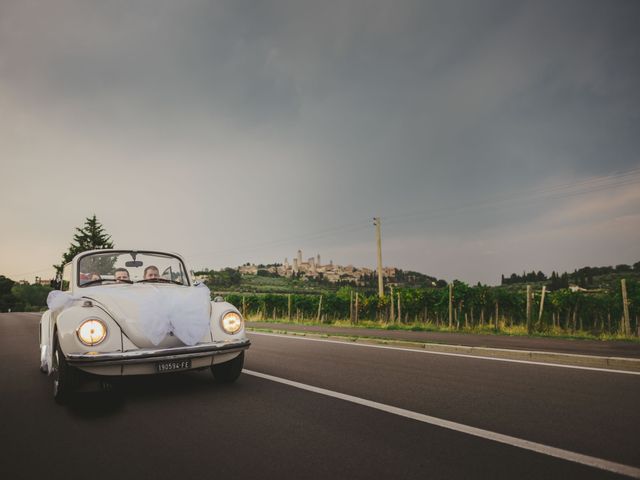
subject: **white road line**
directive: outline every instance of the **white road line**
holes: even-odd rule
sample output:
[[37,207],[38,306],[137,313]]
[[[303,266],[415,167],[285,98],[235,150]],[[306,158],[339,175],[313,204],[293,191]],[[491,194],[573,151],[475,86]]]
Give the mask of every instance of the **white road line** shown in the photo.
[[389,346],[367,344],[345,341],[340,341],[310,338],[294,334],[290,335],[286,335],[271,333],[248,331],[248,335],[255,335],[272,336],[291,339],[330,343],[335,344],[362,347],[374,348],[428,354],[468,358],[492,361],[516,363],[540,366],[544,366],[573,369],[632,375],[640,375],[640,372],[601,368],[572,365],[568,365],[534,361],[522,360],[474,355],[445,352],[438,352],[415,348],[407,347],[406,348]]
[[436,426],[497,442],[591,467],[616,473],[634,478],[640,479],[640,468],[630,466],[557,448],[534,442],[462,424],[384,404],[349,395],[297,382],[250,370],[244,369],[243,373],[289,386],[353,403]]

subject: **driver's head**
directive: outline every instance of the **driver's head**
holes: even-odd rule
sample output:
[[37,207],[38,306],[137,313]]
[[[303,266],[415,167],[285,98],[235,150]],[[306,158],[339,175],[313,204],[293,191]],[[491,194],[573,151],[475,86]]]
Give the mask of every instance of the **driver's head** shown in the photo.
[[151,279],[156,279],[160,277],[158,268],[155,266],[151,265],[147,267],[146,267],[144,271],[144,276],[142,277],[146,280]]
[[114,277],[116,282],[128,281],[130,278],[128,270],[124,268],[117,268],[114,273]]

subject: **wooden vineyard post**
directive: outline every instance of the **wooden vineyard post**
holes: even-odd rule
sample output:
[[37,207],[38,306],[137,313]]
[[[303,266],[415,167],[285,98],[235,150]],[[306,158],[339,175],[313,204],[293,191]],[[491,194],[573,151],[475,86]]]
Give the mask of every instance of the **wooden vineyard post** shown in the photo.
[[288,321],[291,321],[291,311],[292,303],[291,294],[288,294]]
[[453,289],[453,285],[451,282],[449,285],[449,300],[448,305],[449,325],[449,329],[451,329],[453,324],[452,307]]
[[[401,301],[400,297],[400,293],[398,290],[397,295],[397,303],[398,323],[402,323]],[[392,304],[393,302],[393,297],[392,299]]]
[[630,319],[629,314],[629,306],[627,294],[626,281],[625,279],[621,279],[621,284],[623,304],[623,331],[624,335],[629,336],[631,335]]
[[354,316],[353,295],[353,291],[351,291],[350,294],[350,310],[349,319],[351,324],[354,324]]
[[321,315],[322,301],[323,297],[324,296],[320,295],[318,309],[316,321],[319,323],[320,321]]
[[393,286],[390,286],[390,322],[393,323],[395,322],[394,301]]
[[355,324],[358,324],[359,320],[359,294],[360,293],[356,292],[355,301]]
[[245,296],[242,296],[242,315],[245,319],[246,317],[246,301]]
[[532,290],[531,285],[527,285],[526,290],[526,323],[527,333],[532,334],[531,312],[532,308]]
[[497,300],[495,303],[495,330],[498,331],[499,329],[499,304]]
[[544,304],[546,290],[546,286],[543,286],[542,289],[540,305],[539,311],[538,322],[538,328],[541,329],[542,325],[542,319]]

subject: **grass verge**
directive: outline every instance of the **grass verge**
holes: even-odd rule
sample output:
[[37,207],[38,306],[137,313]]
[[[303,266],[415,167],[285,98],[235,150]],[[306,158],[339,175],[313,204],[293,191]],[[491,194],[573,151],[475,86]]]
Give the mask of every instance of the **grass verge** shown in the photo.
[[248,317],[248,321],[275,323],[286,325],[296,325],[330,327],[351,328],[355,330],[362,329],[372,329],[384,331],[408,331],[454,333],[466,333],[473,334],[530,337],[551,338],[578,340],[617,341],[631,342],[640,344],[640,338],[633,336],[627,336],[620,334],[597,333],[581,330],[571,332],[557,327],[549,327],[545,330],[528,334],[525,326],[515,326],[501,325],[498,330],[490,326],[463,327],[459,329],[451,328],[430,323],[409,323],[397,324],[383,323],[369,320],[361,321],[356,325],[351,324],[348,320],[340,320],[329,323],[323,323],[312,321],[290,321],[286,319],[265,319]]

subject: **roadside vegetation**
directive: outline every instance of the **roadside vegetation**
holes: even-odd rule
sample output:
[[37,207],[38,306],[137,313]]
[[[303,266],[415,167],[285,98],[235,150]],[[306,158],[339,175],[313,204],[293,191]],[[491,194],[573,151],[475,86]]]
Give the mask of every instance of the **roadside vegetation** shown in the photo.
[[[628,307],[628,321],[625,315],[620,277],[611,280],[611,287],[590,291],[573,291],[569,289],[547,290],[543,301],[541,285],[528,289],[525,284],[494,287],[482,285],[471,286],[455,280],[450,287],[414,288],[398,288],[381,298],[376,293],[358,290],[354,287],[342,287],[336,292],[307,294],[247,293],[240,292],[223,294],[226,300],[238,306],[249,320],[374,328],[394,330],[400,329],[420,331],[454,331],[486,334],[525,335],[612,340],[638,338],[638,317],[640,313],[640,282],[637,275],[631,274],[633,278],[625,279]],[[530,296],[527,303],[527,290]]]
[[0,275],[0,312],[17,311],[39,311],[45,307],[48,293],[53,289],[49,286],[34,284],[18,283],[4,276]]

